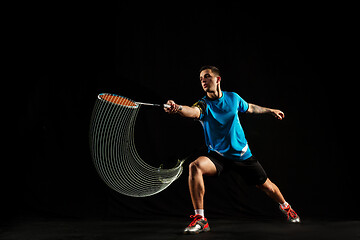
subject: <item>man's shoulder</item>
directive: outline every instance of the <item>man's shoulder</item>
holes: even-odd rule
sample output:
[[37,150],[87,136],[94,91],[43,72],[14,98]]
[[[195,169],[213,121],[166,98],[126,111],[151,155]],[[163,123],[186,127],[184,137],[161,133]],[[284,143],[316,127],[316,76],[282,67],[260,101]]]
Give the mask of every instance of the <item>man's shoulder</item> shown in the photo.
[[239,98],[240,97],[239,94],[238,94],[235,92],[233,92],[223,91],[224,96],[234,98]]
[[227,92],[223,95],[232,102],[237,105],[237,104],[246,102],[238,93],[234,92]]

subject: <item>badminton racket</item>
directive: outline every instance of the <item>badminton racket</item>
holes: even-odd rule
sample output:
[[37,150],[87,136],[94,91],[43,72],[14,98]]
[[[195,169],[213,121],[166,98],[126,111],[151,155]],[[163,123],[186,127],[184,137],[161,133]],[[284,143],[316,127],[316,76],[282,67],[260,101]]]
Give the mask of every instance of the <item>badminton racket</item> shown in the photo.
[[168,169],[163,169],[163,167],[154,167],[150,165],[139,156],[135,147],[134,132],[136,119],[141,105],[146,105],[151,106],[168,108],[170,106],[166,104],[157,104],[137,102],[125,97],[114,94],[106,93],[100,93],[94,107],[90,128],[89,136],[91,152],[95,167],[98,173],[103,180],[109,187],[118,192],[125,195],[135,197],[147,197],[158,193],[169,187],[171,183],[178,179],[183,170],[182,164],[185,160],[178,160],[177,164],[173,167]]

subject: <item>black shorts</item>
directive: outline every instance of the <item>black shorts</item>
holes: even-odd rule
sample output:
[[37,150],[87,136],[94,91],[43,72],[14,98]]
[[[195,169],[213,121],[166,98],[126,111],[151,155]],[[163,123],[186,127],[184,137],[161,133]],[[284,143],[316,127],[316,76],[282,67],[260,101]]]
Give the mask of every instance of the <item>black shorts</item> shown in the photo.
[[215,152],[211,151],[203,156],[208,157],[212,161],[216,167],[218,175],[222,173],[231,170],[237,172],[244,180],[248,185],[259,185],[264,184],[267,178],[267,175],[265,171],[257,160],[253,156],[245,160],[240,161],[236,161],[228,159],[222,156]]

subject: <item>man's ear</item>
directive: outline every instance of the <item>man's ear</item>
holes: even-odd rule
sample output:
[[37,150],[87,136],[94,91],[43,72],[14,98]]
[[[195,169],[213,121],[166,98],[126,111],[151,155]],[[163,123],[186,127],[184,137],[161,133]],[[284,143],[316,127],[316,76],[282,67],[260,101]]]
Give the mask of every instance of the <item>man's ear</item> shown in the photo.
[[221,79],[221,77],[220,76],[216,77],[217,79],[217,83],[220,83]]

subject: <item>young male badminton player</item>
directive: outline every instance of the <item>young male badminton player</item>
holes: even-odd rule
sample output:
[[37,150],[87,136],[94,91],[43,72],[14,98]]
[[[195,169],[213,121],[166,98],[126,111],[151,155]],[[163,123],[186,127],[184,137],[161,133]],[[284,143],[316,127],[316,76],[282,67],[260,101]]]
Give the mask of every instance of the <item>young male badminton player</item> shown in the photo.
[[281,121],[285,116],[283,112],[279,110],[262,107],[247,102],[234,92],[230,92],[222,91],[220,86],[221,80],[219,69],[213,66],[205,66],[200,69],[200,81],[203,89],[207,95],[190,107],[178,105],[171,99],[167,103],[171,107],[163,109],[172,115],[176,113],[184,117],[195,118],[200,120],[204,128],[205,142],[208,149],[207,153],[199,157],[189,165],[189,172],[188,183],[195,214],[189,217],[194,218],[189,226],[184,229],[184,234],[191,234],[195,233],[206,232],[210,230],[209,224],[204,215],[204,205],[203,201],[205,189],[203,175],[212,176],[218,175],[222,172],[230,169],[238,172],[248,185],[253,185],[265,192],[271,198],[277,202],[281,211],[286,215],[287,219],[290,223],[300,223],[300,218],[292,208],[285,200],[279,189],[268,177],[261,165],[252,155],[239,120],[238,113],[258,114],[270,114]]

